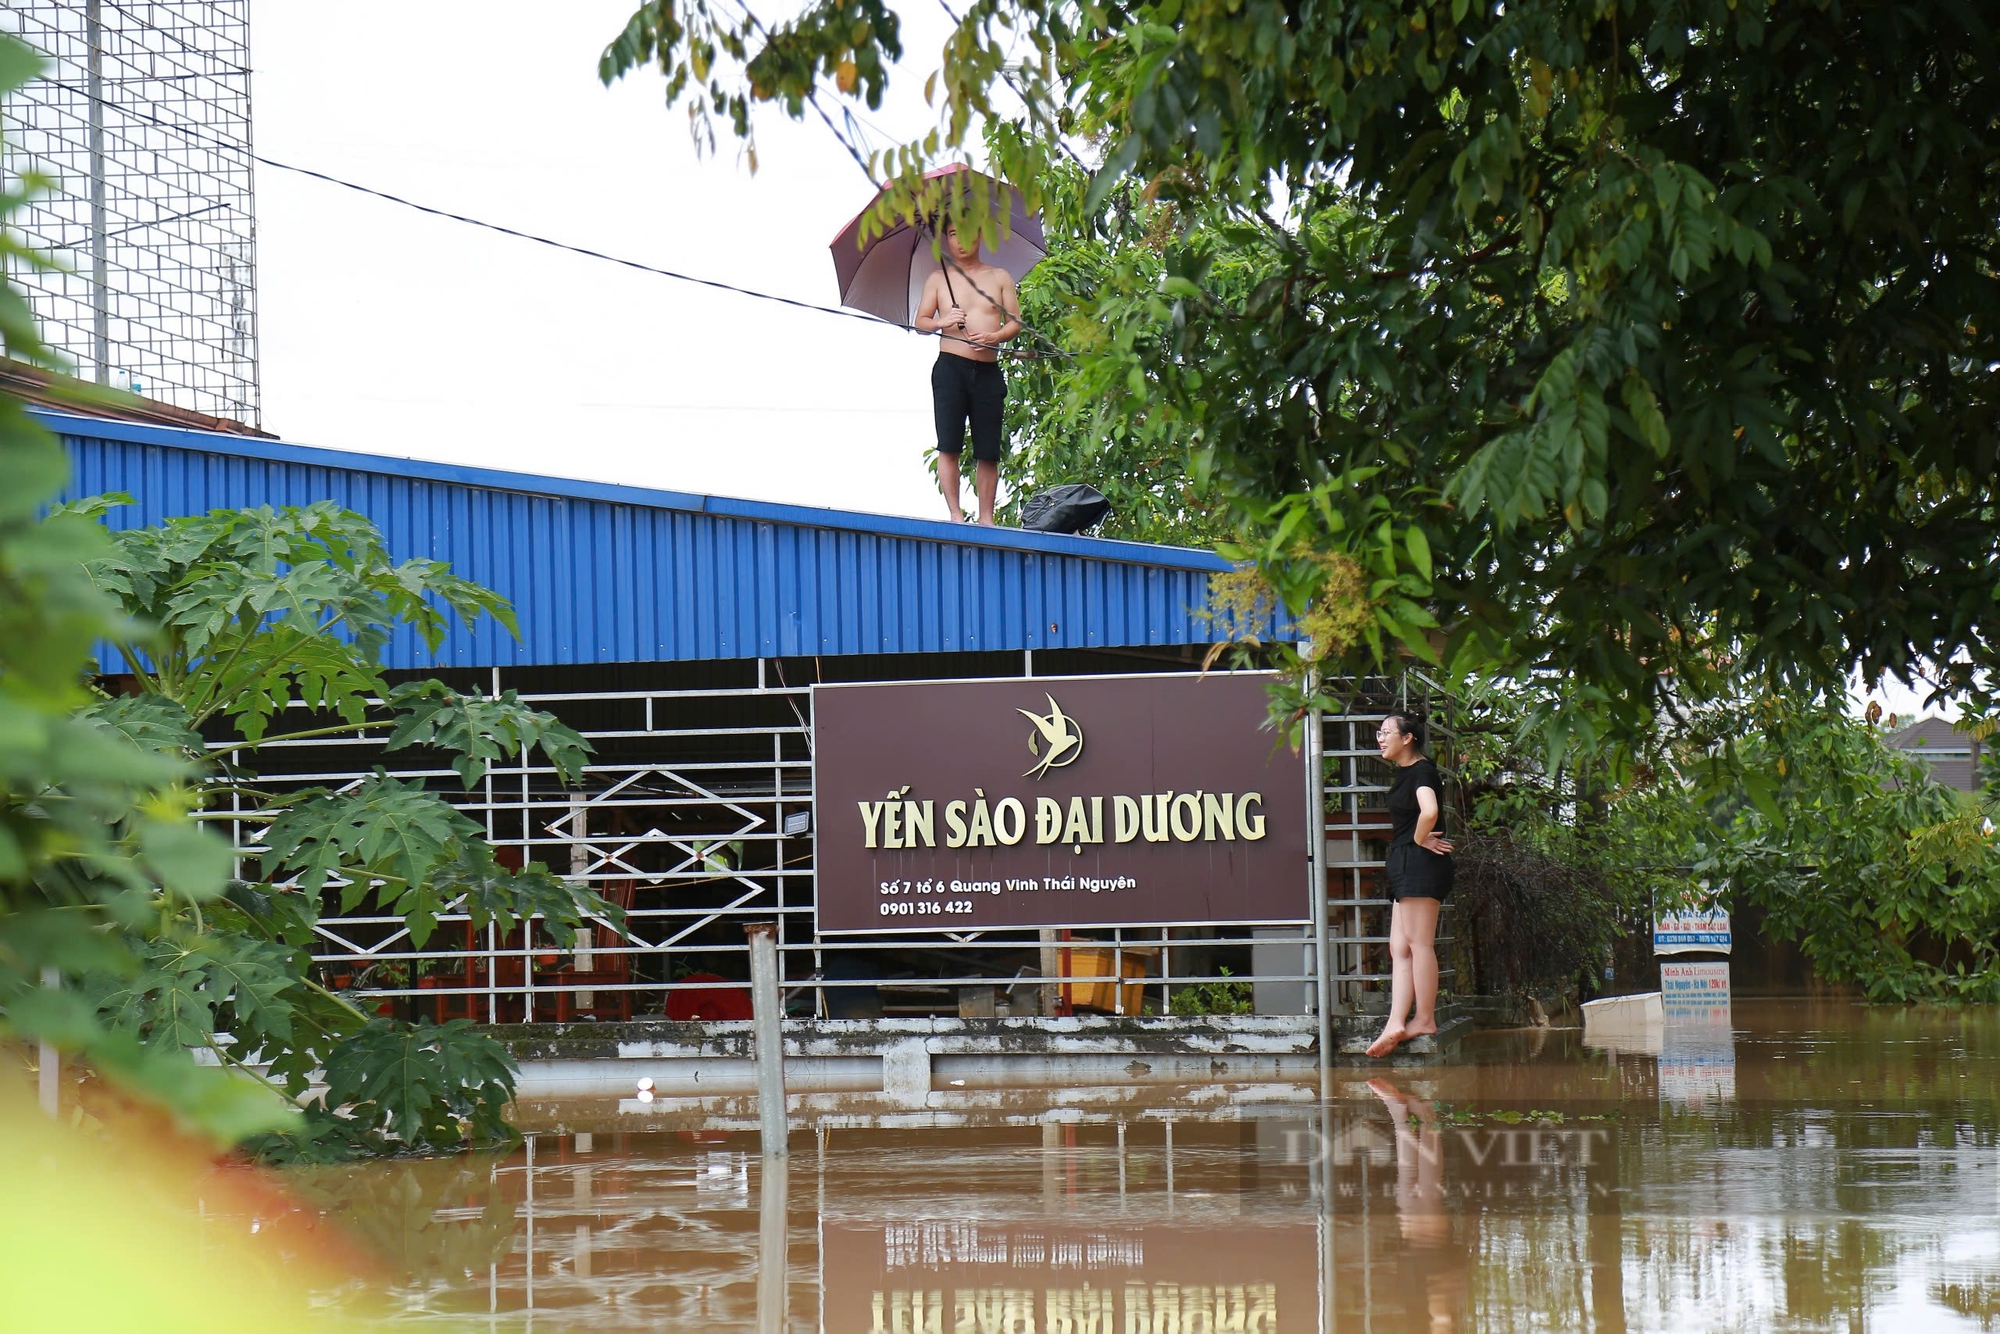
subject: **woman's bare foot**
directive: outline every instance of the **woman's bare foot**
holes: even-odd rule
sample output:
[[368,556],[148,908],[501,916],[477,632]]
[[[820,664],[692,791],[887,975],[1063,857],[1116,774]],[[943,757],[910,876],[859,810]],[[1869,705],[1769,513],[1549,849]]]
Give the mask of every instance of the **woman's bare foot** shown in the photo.
[[1438,1031],[1438,1027],[1434,1019],[1429,1021],[1418,1019],[1413,1019],[1406,1024],[1404,1029],[1405,1041],[1422,1036],[1433,1035]]
[[1385,1057],[1407,1038],[1408,1034],[1404,1025],[1387,1026],[1378,1037],[1366,1050],[1367,1055],[1374,1058]]

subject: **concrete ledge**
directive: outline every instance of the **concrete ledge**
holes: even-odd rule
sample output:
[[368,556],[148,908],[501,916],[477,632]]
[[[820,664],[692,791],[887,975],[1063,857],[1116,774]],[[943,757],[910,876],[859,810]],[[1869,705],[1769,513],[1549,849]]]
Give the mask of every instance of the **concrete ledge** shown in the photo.
[[1309,1051],[1299,1054],[1135,1057],[1100,1055],[1070,1055],[1051,1057],[1018,1057],[942,1056],[933,1060],[931,1105],[948,1090],[1002,1090],[1026,1086],[1057,1085],[1078,1087],[1141,1084],[1239,1083],[1314,1079],[1318,1069],[1317,1053]]
[[[1316,1114],[1320,1085],[1315,1073],[1296,1080],[1192,1083],[1163,1094],[1161,1084],[1124,1082],[1027,1088],[942,1088],[915,1107],[877,1093],[792,1093],[787,1100],[794,1135],[815,1129],[858,1129],[894,1127],[1017,1126],[1047,1123],[1104,1124],[1135,1118],[1186,1120],[1290,1119]],[[760,1122],[754,1094],[712,1094],[664,1098],[522,1099],[512,1112],[515,1123],[527,1131],[691,1130],[755,1134]],[[1334,1095],[1376,1106],[1374,1098],[1357,1084]]]
[[[516,1097],[525,1099],[620,1096],[635,1096],[640,1078],[652,1079],[654,1089],[663,1096],[753,1095],[757,1088],[755,1061],[745,1058],[632,1058],[522,1059],[516,1081]],[[788,1093],[864,1092],[884,1090],[884,1061],[879,1057],[787,1059],[785,1069]]]
[[[786,1057],[879,1056],[914,1039],[932,1054],[1070,1054],[1201,1055],[1237,1052],[1264,1054],[1312,1052],[1316,1041],[1316,1021],[1310,1016],[1134,1017],[1088,1016],[847,1020],[787,1020],[783,1027]],[[573,1059],[753,1058],[752,1021],[716,1021],[499,1025],[485,1029],[519,1061]]]
[[1438,1033],[1407,1040],[1388,1058],[1369,1058],[1365,1050],[1381,1032],[1383,1018],[1373,1015],[1341,1016],[1335,1022],[1335,1047],[1338,1064],[1388,1064],[1393,1066],[1438,1064],[1455,1058],[1461,1043],[1474,1029],[1474,1021],[1469,1015],[1440,1013]]
[[[1318,1068],[1316,1020],[1310,1015],[1178,1017],[940,1018],[787,1021],[783,1032],[787,1087],[793,1093],[879,1092],[899,1106],[921,1106],[940,1088],[993,1089],[1089,1083],[1222,1083],[1311,1077]],[[659,1097],[743,1095],[756,1090],[752,1024],[748,1021],[498,1026],[490,1030],[519,1062],[518,1095],[526,1099],[635,1095],[642,1077]],[[1385,1063],[1363,1055],[1381,1022],[1371,1015],[1336,1018],[1336,1064],[1419,1066],[1451,1061],[1473,1023],[1464,1015],[1448,1014],[1439,1034],[1406,1043]]]

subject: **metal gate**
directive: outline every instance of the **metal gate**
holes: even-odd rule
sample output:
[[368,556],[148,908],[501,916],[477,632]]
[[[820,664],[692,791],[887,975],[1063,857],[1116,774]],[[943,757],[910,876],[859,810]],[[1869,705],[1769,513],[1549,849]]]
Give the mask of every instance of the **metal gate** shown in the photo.
[[[1052,1013],[1071,1008],[1114,1014],[1248,1012],[1252,995],[1281,998],[1282,1012],[1353,1012],[1387,983],[1387,901],[1376,884],[1387,834],[1387,771],[1372,746],[1389,682],[1366,693],[1377,705],[1317,717],[1307,733],[1301,780],[1316,788],[1326,819],[1312,852],[1326,891],[1295,926],[980,931],[822,939],[814,927],[810,685],[786,677],[777,659],[735,664],[737,683],[523,691],[522,699],[563,719],[596,747],[581,782],[569,786],[544,762],[497,765],[468,793],[448,766],[381,750],[381,737],[265,743],[260,787],[351,786],[379,771],[426,783],[482,825],[502,862],[538,861],[625,908],[623,928],[602,920],[561,950],[534,919],[511,933],[474,927],[461,902],[453,904],[420,950],[398,917],[367,910],[322,919],[313,958],[327,984],[370,1006],[407,1014],[497,1022],[748,1017],[746,923],[775,921],[790,1013],[823,1017]],[[1394,684],[1394,699],[1421,699],[1440,723],[1437,759],[1450,772],[1448,696],[1413,672]],[[261,848],[254,824],[226,811],[244,875]],[[480,683],[495,692],[517,684],[515,672],[493,669]]]

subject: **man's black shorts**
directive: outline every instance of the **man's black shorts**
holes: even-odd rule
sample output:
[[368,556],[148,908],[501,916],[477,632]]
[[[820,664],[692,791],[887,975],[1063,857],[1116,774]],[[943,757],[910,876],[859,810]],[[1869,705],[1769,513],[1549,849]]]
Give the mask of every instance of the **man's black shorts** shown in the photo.
[[998,462],[1001,451],[1005,385],[1004,376],[997,362],[978,361],[942,352],[933,367],[932,382],[939,453],[957,456],[962,452],[966,428],[969,424],[975,461]]

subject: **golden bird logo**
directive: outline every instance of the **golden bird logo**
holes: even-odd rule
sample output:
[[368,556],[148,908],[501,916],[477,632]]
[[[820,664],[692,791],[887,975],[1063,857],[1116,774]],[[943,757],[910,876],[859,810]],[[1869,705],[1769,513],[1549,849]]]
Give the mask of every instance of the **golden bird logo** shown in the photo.
[[1050,768],[1067,766],[1080,755],[1083,745],[1083,737],[1079,724],[1064,714],[1052,695],[1044,695],[1051,708],[1048,715],[1038,715],[1026,709],[1016,709],[1034,725],[1028,741],[1030,751],[1041,761],[1024,775],[1040,779]]

